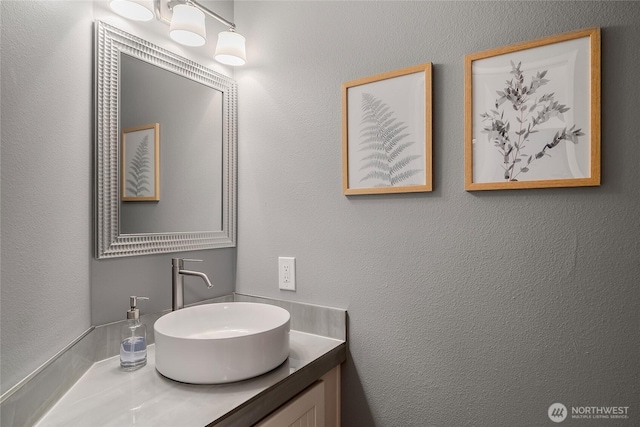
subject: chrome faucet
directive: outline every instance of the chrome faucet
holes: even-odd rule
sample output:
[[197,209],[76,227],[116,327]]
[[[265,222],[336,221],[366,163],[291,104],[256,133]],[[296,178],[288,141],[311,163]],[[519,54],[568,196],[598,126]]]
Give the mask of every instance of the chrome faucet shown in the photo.
[[176,258],[172,258],[172,311],[184,308],[184,276],[187,275],[201,277],[206,283],[208,288],[212,288],[212,284],[205,273],[194,271],[184,269],[184,262],[200,262],[203,260]]

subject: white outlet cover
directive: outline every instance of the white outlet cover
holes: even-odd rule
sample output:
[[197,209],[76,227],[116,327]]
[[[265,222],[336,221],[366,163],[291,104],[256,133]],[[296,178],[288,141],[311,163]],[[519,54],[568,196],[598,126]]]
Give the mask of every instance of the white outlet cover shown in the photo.
[[294,291],[296,290],[295,271],[295,257],[278,257],[279,273],[279,289],[283,290]]

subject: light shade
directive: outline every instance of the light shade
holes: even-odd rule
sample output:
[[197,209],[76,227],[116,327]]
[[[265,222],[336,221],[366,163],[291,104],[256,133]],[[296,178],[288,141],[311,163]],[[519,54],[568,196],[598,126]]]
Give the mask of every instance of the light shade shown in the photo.
[[219,32],[214,59],[223,64],[235,66],[244,65],[246,62],[245,38],[241,35],[234,31]]
[[122,16],[129,19],[139,21],[150,21],[154,16],[153,5],[152,0],[110,0],[110,7],[113,11]]
[[170,37],[175,41],[181,44],[189,46],[203,46],[206,40],[205,16],[203,12],[192,6],[181,4],[173,7],[173,14],[170,27]]

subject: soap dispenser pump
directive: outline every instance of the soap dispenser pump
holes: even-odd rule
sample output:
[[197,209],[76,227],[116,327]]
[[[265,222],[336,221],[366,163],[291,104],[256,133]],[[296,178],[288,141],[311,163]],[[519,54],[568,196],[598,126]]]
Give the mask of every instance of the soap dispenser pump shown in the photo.
[[140,322],[139,315],[139,310],[137,307],[139,300],[147,300],[150,298],[144,297],[130,296],[130,309],[127,313],[127,323],[122,327],[120,351],[120,363],[123,370],[128,371],[132,371],[140,368],[146,365],[147,361],[147,352],[146,325]]

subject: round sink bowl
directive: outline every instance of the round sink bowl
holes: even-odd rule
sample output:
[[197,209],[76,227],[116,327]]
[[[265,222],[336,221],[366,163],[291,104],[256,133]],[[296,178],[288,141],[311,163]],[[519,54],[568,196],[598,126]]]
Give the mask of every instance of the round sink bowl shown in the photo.
[[281,307],[257,303],[231,302],[195,306],[175,311],[163,316],[155,322],[156,369],[164,376],[177,381],[194,384],[214,384],[238,381],[254,377],[270,371],[284,362],[289,356],[290,313]]

